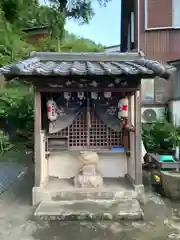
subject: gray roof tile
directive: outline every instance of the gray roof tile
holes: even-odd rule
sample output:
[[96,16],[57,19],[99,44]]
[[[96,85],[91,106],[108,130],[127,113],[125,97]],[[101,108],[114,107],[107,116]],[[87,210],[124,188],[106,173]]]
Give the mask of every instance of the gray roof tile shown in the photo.
[[162,76],[160,77],[168,78],[171,74],[174,68],[170,66],[166,66],[162,65],[158,62],[142,58],[136,53],[106,53],[101,53],[35,53],[31,58],[8,65],[0,68],[0,73],[5,75],[16,76],[39,75],[49,76],[53,76],[60,75],[58,76],[77,75],[81,76],[86,75],[135,75],[139,74],[148,76],[153,75]]

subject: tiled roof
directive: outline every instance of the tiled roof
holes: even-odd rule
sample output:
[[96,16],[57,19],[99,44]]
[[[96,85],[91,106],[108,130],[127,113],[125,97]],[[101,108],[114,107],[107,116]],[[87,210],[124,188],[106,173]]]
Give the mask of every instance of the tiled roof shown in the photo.
[[46,76],[62,76],[75,75],[79,76],[90,75],[131,75],[142,75],[146,77],[154,76],[155,75],[167,78],[171,75],[171,70],[174,69],[170,66],[164,66],[159,63],[158,62],[142,58],[139,54],[135,53],[106,53],[101,53],[35,53],[28,59],[14,63],[10,65],[6,66],[0,68],[0,73],[11,76],[43,75]]

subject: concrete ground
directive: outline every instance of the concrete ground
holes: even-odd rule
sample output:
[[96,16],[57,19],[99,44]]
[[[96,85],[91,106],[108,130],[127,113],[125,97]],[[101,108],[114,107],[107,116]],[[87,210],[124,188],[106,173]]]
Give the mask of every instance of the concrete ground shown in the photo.
[[180,209],[180,204],[176,203],[172,204],[171,202],[162,199],[155,194],[149,191],[146,195],[148,200],[144,207],[145,215],[145,220],[142,222],[123,222],[121,223],[108,221],[106,222],[56,222],[52,223],[48,222],[35,221],[32,216],[34,210],[31,206],[31,199],[32,177],[32,173],[28,173],[24,176],[21,176],[7,191],[0,195],[0,239],[3,240],[68,240],[72,239],[77,240],[81,239],[92,240],[101,240],[99,239],[107,240],[111,239],[112,240],[157,240],[180,239],[180,221],[178,217],[178,206]]

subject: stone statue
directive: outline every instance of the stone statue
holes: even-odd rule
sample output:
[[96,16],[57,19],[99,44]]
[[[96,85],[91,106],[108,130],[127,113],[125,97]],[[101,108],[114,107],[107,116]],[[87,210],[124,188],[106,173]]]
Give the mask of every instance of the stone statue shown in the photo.
[[101,175],[99,174],[98,167],[99,157],[97,153],[96,152],[88,151],[82,151],[84,152],[80,152],[80,154],[79,158],[82,163],[82,166],[79,173],[74,179],[74,183],[76,187],[89,188],[97,188],[102,186],[103,184],[103,179]]

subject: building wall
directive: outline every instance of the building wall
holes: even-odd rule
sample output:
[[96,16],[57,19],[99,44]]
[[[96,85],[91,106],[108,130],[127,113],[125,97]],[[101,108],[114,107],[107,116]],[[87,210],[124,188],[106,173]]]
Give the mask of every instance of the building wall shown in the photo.
[[[139,10],[140,16],[140,24],[139,35],[140,39],[139,44],[140,48],[144,53],[147,58],[158,61],[162,63],[166,63],[173,60],[180,58],[180,29],[173,27],[173,7],[172,9],[173,0],[139,0],[140,2]],[[167,104],[168,99],[173,98],[172,91],[172,80],[168,81],[159,78],[154,81],[154,99],[153,103],[146,103],[149,104]],[[159,95],[161,95],[160,98],[163,99],[161,102],[157,101]],[[146,6],[149,13],[146,16]]]
[[[140,14],[140,49],[144,52],[146,57],[155,60],[165,63],[165,62],[174,60],[179,58],[180,54],[180,29],[169,28],[172,24],[171,19],[163,20],[164,16],[168,16],[167,10],[172,3],[172,0],[150,0],[156,3],[151,6],[151,10],[148,14],[150,15],[150,19],[147,23],[151,30],[146,30],[145,0],[140,0],[140,10],[139,8]],[[158,6],[163,7],[162,15]],[[159,23],[159,18],[164,24]],[[156,26],[161,26],[162,24],[162,28]],[[152,23],[154,22],[158,24]]]

